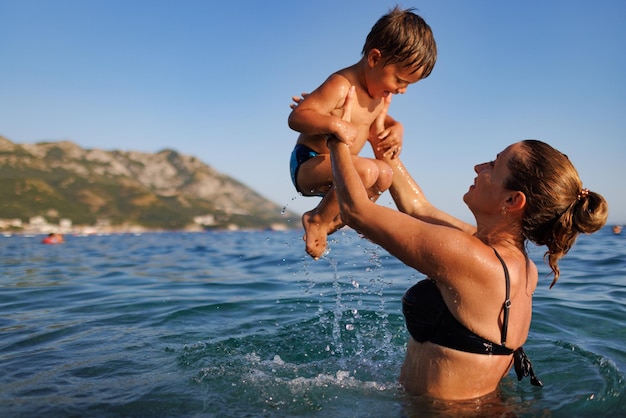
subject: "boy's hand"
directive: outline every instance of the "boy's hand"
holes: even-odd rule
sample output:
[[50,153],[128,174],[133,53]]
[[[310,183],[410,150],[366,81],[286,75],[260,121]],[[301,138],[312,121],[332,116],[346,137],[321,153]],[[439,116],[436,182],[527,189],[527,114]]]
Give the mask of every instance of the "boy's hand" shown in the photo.
[[394,121],[395,123],[389,126],[377,137],[378,141],[377,145],[379,149],[383,151],[383,156],[386,158],[396,159],[402,151],[403,135],[403,127],[400,122]]
[[370,128],[370,141],[375,149],[381,153],[384,158],[394,159],[398,157],[402,149],[403,135],[403,128],[401,124],[388,116],[388,109],[391,102],[391,95],[385,98],[385,103],[383,109]]

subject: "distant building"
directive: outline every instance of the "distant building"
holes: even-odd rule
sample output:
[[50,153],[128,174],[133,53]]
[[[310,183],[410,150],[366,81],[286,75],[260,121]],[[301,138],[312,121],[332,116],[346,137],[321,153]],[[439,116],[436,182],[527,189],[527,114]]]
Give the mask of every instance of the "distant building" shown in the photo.
[[22,228],[23,224],[22,225],[22,220],[18,218],[14,218],[16,219],[0,219],[0,229],[18,228]]
[[72,229],[73,224],[71,219],[64,218],[59,220],[59,227],[61,231],[61,232],[66,233],[70,232]]
[[47,226],[48,224],[46,220],[43,216],[36,216],[29,218],[29,225],[34,228]]
[[194,217],[193,220],[194,223],[199,225],[206,226],[211,226],[216,224],[215,218],[213,215],[209,214],[208,215],[198,216]]

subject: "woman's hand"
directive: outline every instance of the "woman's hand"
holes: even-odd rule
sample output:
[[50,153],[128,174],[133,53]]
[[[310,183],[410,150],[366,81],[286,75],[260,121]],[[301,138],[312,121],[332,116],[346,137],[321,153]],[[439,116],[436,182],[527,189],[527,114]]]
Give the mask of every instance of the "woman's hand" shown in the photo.
[[351,86],[348,91],[345,102],[344,103],[343,109],[342,120],[347,122],[351,122],[351,118],[352,108],[354,100],[355,88],[354,86]]
[[[332,136],[339,140],[339,141],[351,146],[356,138],[358,132],[354,126],[350,122],[351,113],[353,97],[355,90],[354,85],[349,88],[343,107],[344,112],[341,121],[346,123],[340,123],[336,125],[336,130],[334,134],[329,134],[329,138]],[[290,109],[295,110],[310,93],[304,92],[299,96],[292,96],[293,103],[290,104]]]
[[[345,125],[346,129],[352,127],[351,123],[351,117],[353,102],[354,101],[355,87],[351,86],[349,89],[342,109],[343,111],[341,119],[343,122],[347,122]],[[356,135],[356,130],[353,135],[352,132],[347,132],[347,136],[345,135],[328,135],[328,141],[335,139],[351,147],[352,143],[351,137],[352,138]],[[295,100],[295,96],[293,99]]]
[[296,108],[298,105],[309,93],[305,92],[304,92],[300,94],[302,95],[300,96],[293,96],[292,99],[293,103],[290,104],[290,107],[292,110]]

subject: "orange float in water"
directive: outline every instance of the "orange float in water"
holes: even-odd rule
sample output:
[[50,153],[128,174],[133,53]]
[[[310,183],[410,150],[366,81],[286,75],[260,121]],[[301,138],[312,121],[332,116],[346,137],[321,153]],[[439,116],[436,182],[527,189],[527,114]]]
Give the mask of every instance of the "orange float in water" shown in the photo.
[[44,244],[56,244],[63,243],[64,239],[62,235],[54,233],[51,233],[42,240],[43,245]]

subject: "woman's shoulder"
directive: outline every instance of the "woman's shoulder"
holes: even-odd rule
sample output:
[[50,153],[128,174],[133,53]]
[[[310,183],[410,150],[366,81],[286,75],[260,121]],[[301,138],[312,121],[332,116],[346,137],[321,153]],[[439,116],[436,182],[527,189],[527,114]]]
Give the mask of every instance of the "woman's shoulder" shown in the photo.
[[[533,291],[536,286],[537,269],[533,262],[520,251],[513,251],[504,247],[488,245],[477,239],[471,239],[464,243],[463,251],[458,251],[456,255],[459,259],[448,261],[452,266],[444,270],[445,274],[435,278],[442,286],[442,291],[447,287],[449,292],[455,294],[467,301],[472,300],[483,303],[497,299],[497,296],[502,296],[500,304],[504,303],[505,297],[504,293],[507,279],[512,292],[523,283],[523,287]],[[528,280],[521,280],[524,276]],[[499,303],[494,303],[495,308]]]

